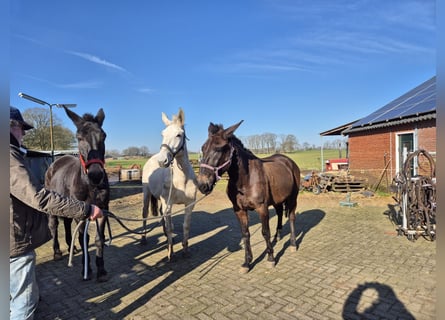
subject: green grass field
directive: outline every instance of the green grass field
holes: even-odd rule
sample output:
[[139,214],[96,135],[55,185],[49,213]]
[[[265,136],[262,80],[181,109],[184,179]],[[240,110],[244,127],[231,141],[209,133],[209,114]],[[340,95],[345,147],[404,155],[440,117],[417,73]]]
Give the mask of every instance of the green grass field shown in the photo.
[[[292,153],[285,154],[295,161],[300,168],[301,171],[309,171],[311,170],[320,171],[322,167],[320,150],[310,150],[306,151],[300,151]],[[139,157],[141,158],[115,159],[107,159],[106,164],[107,168],[110,168],[120,166],[125,169],[127,169],[134,165],[138,165],[142,168],[148,158]],[[339,151],[336,149],[329,149],[323,151],[323,162],[329,159],[334,159],[339,157]],[[189,156],[190,160],[198,160],[198,153],[191,153]],[[262,154],[258,154],[257,157],[263,157],[268,155]],[[345,152],[346,151],[342,150],[342,157],[345,157]]]

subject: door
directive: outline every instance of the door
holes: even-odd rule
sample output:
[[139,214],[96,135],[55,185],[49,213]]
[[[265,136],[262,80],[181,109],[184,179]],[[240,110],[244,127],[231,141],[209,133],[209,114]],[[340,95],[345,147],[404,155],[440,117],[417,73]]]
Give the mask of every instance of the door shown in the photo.
[[[414,134],[412,133],[406,133],[402,134],[398,134],[398,148],[397,152],[398,162],[398,166],[397,171],[400,172],[403,170],[404,164],[407,157],[410,153],[414,151]],[[414,158],[410,161],[413,162],[410,164],[411,172],[411,176],[414,176],[415,172],[414,171]]]

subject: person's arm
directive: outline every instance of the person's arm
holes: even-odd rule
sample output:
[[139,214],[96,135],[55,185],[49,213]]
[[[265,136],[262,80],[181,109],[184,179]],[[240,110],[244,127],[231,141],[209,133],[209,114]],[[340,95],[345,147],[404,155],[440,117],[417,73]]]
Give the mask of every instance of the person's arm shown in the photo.
[[64,196],[56,192],[43,188],[24,163],[17,155],[11,154],[10,159],[10,192],[13,196],[34,209],[53,215],[80,219],[89,218],[92,212],[91,220],[102,216],[102,211],[96,206],[90,205],[83,201],[80,201],[74,198]]

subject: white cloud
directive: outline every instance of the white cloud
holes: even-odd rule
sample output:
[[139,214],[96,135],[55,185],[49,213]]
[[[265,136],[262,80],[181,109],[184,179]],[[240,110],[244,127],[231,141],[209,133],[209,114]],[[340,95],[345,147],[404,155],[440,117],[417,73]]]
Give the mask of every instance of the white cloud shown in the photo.
[[57,84],[55,85],[61,88],[65,88],[70,89],[68,88],[83,89],[91,89],[98,88],[102,86],[102,84],[101,82],[92,80],[93,81],[87,81],[74,83],[64,84]]
[[86,53],[79,52],[73,51],[67,51],[67,53],[80,57],[88,61],[101,65],[114,69],[125,72],[127,72],[128,71],[124,68],[113,63],[109,62],[94,55],[93,55]]

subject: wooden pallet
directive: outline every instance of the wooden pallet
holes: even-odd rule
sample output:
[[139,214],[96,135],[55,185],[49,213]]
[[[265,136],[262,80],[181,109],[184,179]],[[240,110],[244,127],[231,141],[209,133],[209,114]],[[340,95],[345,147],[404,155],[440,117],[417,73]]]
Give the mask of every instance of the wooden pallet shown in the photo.
[[331,186],[332,187],[332,191],[339,192],[357,192],[363,190],[366,186],[365,180],[359,179],[361,180],[347,177],[349,178],[335,178],[332,183]]

